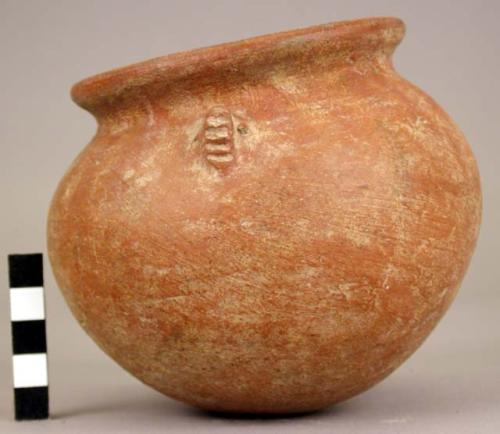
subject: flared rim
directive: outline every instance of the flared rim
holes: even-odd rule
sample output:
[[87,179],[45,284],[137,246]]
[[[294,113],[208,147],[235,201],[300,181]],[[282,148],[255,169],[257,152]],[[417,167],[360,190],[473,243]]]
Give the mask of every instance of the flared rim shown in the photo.
[[319,43],[331,42],[338,47],[371,45],[371,47],[383,45],[390,48],[396,46],[404,36],[405,26],[401,19],[394,17],[374,17],[354,20],[334,22],[305,28],[269,34],[232,42],[167,55],[107,71],[87,78],[75,84],[71,91],[72,99],[83,108],[89,109],[102,101],[119,94],[127,89],[145,86],[160,80],[173,80],[198,74],[204,71],[230,67],[234,68],[243,60],[260,57],[265,57],[266,53],[293,49],[302,50],[304,46]]

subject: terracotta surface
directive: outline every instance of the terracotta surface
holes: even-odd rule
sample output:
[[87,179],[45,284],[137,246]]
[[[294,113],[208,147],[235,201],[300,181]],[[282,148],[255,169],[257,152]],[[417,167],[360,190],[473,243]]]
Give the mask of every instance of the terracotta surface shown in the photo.
[[477,238],[481,208],[479,176],[470,148],[456,126],[431,98],[399,76],[392,67],[391,54],[405,32],[400,19],[374,18],[314,27],[163,57],[87,79],[73,87],[73,99],[98,119],[98,133],[69,169],[55,195],[49,217],[48,236],[50,256],[56,278],[73,313],[100,347],[140,380],[171,397],[211,410],[272,413],[297,412],[319,409],[362,392],[391,373],[420,345],[450,305],[466,270]]

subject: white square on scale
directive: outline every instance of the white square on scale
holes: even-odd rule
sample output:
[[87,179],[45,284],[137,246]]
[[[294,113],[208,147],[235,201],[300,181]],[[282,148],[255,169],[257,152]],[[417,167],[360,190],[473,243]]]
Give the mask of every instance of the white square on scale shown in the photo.
[[24,288],[14,288],[10,289],[10,301],[11,321],[17,321],[40,320],[45,318],[44,301],[43,287],[28,287]]
[[13,356],[13,368],[14,388],[35,387],[48,386],[47,363],[47,358],[45,353],[37,353],[35,354],[21,354]]

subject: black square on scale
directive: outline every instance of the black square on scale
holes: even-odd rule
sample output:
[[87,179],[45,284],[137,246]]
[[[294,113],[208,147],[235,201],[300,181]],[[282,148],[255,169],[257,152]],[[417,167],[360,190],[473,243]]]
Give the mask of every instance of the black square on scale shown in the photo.
[[14,389],[15,399],[15,419],[19,421],[22,420],[26,420],[47,419],[49,416],[49,401],[48,386],[43,387],[36,387],[18,388]]
[[9,274],[10,286],[11,288],[22,287],[38,287],[43,286],[43,256],[40,252],[33,254],[17,254],[9,255]]

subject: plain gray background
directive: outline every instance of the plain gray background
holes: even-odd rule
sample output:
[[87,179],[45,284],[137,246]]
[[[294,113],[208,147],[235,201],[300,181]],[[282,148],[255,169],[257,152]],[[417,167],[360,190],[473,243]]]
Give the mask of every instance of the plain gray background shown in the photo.
[[[101,432],[155,432],[224,433],[228,432],[457,433],[500,433],[500,298],[498,287],[500,280],[499,250],[500,246],[500,144],[498,140],[500,119],[500,1],[415,1],[353,1],[341,0],[261,1],[168,1],[134,0],[110,1],[0,0],[0,163],[1,232],[0,252],[0,432],[68,433]],[[66,168],[95,132],[94,120],[70,101],[69,88],[74,82],[92,74],[164,54],[279,31],[339,20],[386,15],[399,16],[407,23],[407,35],[395,54],[395,65],[402,74],[434,97],[460,126],[473,147],[481,171],[484,199],[483,223],[477,250],[455,303],[422,348],[390,378],[363,395],[318,414],[298,418],[242,419],[212,417],[159,395],[125,373],[90,341],[68,312],[46,262],[50,385],[53,419],[47,422],[13,422],[7,269],[6,254],[45,251],[46,214],[51,196]]]

